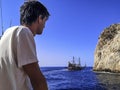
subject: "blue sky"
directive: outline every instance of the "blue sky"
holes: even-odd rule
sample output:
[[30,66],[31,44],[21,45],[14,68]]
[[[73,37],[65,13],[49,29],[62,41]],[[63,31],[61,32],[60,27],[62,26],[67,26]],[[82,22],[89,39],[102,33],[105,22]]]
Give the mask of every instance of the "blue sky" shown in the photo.
[[[37,53],[39,61],[40,66],[67,66],[68,61],[71,61],[73,56],[75,56],[76,61],[80,56],[81,60],[81,63],[83,66],[86,62],[87,66],[93,66],[94,60],[94,54],[95,48],[97,44],[99,35],[103,30],[104,29],[112,24],[120,22],[120,0],[40,0],[48,9],[51,15],[49,19],[46,24],[43,34],[39,36],[35,36],[36,45],[37,49]],[[3,20],[3,22],[4,30],[10,26],[10,22],[12,22],[11,26],[18,25],[19,25],[19,8],[24,1],[25,0],[2,0]],[[0,24],[1,26],[1,21]]]

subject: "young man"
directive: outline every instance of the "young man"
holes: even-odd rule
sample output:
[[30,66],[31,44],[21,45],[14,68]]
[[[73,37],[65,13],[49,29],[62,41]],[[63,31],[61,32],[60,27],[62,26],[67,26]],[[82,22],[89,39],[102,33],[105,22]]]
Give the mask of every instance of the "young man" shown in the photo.
[[40,2],[36,1],[30,1],[28,2],[24,2],[20,9],[20,20],[21,26],[15,26],[7,29],[5,33],[3,35],[0,41],[0,90],[48,90],[46,81],[44,76],[39,68],[38,61],[36,53],[36,49],[34,40],[34,36],[37,34],[42,34],[43,28],[45,27],[45,23],[49,16],[49,13],[46,8]]

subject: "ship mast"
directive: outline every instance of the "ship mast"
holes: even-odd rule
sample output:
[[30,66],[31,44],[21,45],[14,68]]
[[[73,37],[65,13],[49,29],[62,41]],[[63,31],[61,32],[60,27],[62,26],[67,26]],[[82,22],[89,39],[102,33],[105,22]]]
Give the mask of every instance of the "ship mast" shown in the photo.
[[80,58],[79,56],[79,61],[78,65],[81,66]]
[[1,16],[0,14],[1,22],[1,27],[2,35],[1,34],[0,39],[3,34],[4,33],[3,28],[3,22],[2,9],[2,0],[0,0],[0,9],[1,13],[0,11]]
[[75,59],[73,55],[73,64],[75,64]]

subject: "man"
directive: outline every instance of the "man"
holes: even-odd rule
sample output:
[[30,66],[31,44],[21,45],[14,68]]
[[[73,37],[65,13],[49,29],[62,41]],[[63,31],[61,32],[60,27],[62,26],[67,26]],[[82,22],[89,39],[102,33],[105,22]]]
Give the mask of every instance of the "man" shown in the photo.
[[0,90],[48,90],[46,81],[44,76],[39,68],[38,61],[36,53],[36,49],[34,40],[34,36],[37,34],[42,34],[43,28],[45,27],[45,23],[49,16],[49,13],[46,8],[40,2],[36,1],[31,1],[27,2],[24,2],[20,9],[20,20],[21,26],[16,26],[8,28],[4,34],[3,35],[0,41]]

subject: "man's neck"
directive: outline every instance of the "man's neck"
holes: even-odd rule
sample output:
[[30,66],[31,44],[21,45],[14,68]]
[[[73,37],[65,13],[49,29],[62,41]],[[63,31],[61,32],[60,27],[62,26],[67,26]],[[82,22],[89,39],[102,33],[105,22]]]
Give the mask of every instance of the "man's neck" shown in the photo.
[[28,27],[31,32],[32,32],[33,36],[37,35],[36,34],[35,31],[34,26],[30,25],[32,26],[28,25],[24,25],[22,26]]

